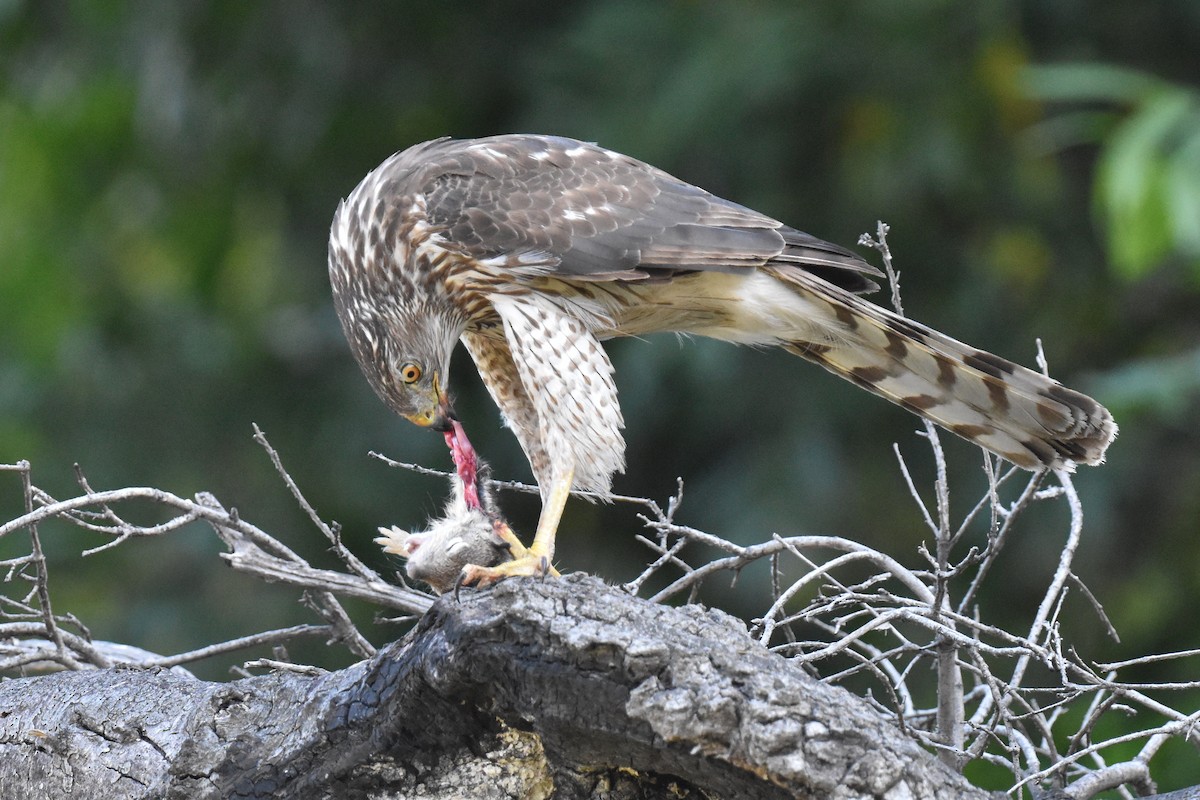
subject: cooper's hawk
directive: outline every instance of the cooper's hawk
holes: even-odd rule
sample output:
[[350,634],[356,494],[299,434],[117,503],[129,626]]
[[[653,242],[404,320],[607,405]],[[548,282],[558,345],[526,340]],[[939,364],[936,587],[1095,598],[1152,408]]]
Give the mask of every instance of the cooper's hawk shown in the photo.
[[541,489],[543,508],[533,543],[522,557],[490,569],[467,569],[466,580],[485,582],[507,575],[543,572],[553,558],[556,529],[572,486],[604,494],[624,464],[623,422],[609,360],[599,341],[615,336],[674,331],[748,344],[780,346],[1028,469],[1099,463],[1117,430],[1110,413],[1097,402],[1031,370],[973,348],[856,296],[878,288],[875,269],[850,252],[700,189],[635,159],[586,143],[554,136],[505,135],[471,140],[436,139],[394,155],[369,174],[337,209],[331,232],[329,266],[335,304],[355,356],[374,389],[390,407],[418,425],[446,431],[453,417],[445,390],[451,353],[461,339],[526,454]]

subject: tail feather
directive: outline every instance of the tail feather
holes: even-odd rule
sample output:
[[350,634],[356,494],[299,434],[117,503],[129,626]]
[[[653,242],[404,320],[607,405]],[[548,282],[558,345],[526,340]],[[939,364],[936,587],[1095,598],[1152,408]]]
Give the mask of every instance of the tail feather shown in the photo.
[[780,270],[777,274],[808,302],[829,311],[828,335],[820,341],[794,341],[782,343],[785,348],[1025,468],[1071,469],[1075,464],[1099,464],[1118,430],[1109,411],[1096,401],[1037,372],[968,345],[891,312],[800,271]]

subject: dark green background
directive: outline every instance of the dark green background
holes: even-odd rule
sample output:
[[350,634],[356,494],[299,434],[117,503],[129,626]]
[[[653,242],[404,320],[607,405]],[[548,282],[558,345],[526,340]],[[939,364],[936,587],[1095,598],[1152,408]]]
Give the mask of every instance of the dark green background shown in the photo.
[[[332,566],[322,539],[295,508],[250,433],[257,421],[321,513],[343,523],[350,547],[380,569],[388,567],[369,540],[378,524],[417,526],[439,507],[443,481],[392,471],[366,451],[447,468],[442,438],[395,419],[372,394],[344,346],[324,274],[327,229],[337,201],[390,153],[431,137],[534,131],[599,141],[824,238],[851,245],[880,218],[889,222],[908,315],[1004,356],[1032,365],[1040,336],[1055,376],[1109,404],[1123,429],[1106,466],[1078,474],[1088,527],[1076,570],[1105,604],[1124,641],[1107,643],[1083,602],[1068,602],[1065,634],[1098,661],[1200,645],[1195,609],[1200,598],[1200,245],[1199,156],[1177,155],[1179,135],[1142,149],[1128,128],[1165,96],[1192,103],[1200,72],[1200,5],[1189,2],[1034,0],[1027,2],[513,2],[473,3],[0,2],[0,463],[31,459],[36,483],[61,498],[76,492],[70,465],[79,461],[95,488],[152,485],[186,496],[205,489],[319,564]],[[924,530],[898,472],[890,444],[898,441],[927,487],[931,461],[911,416],[785,354],[662,337],[611,346],[626,417],[630,467],[616,491],[665,499],[681,475],[688,489],[680,520],[746,544],[776,533],[838,533],[878,545],[915,567]],[[259,585],[222,567],[214,537],[199,525],[161,540],[132,542],[81,562],[78,552],[102,540],[62,525],[45,525],[54,600],[105,637],[168,653],[309,618],[289,591]],[[1028,517],[983,599],[984,616],[1021,628],[1039,601],[1066,529],[1061,507]],[[633,509],[573,503],[561,529],[559,564],[625,582],[646,559]],[[499,477],[528,478],[528,468],[461,352],[453,378],[468,431]],[[983,487],[976,451],[946,437],[957,511],[965,510]],[[709,599],[749,617],[764,611],[768,587],[753,578]],[[1164,83],[1128,87],[1125,72],[1029,72],[1029,67],[1082,62],[1134,69]],[[520,531],[530,532],[538,509],[532,498],[506,494],[502,502]],[[1165,780],[1200,780],[1195,754],[1182,749],[1163,765]],[[19,482],[0,473],[0,510],[6,520],[19,514]],[[1147,678],[1195,679],[1196,662],[1164,666]],[[346,658],[296,646],[292,653],[334,667]],[[24,553],[25,539],[0,540],[0,558]],[[228,661],[199,667],[203,675],[224,676]],[[396,630],[371,628],[377,644]]]

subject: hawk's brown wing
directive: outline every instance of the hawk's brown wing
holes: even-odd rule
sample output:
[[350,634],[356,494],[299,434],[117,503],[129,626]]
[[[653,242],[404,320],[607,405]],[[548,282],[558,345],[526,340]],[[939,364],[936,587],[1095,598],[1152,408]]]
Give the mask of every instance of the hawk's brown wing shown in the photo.
[[555,136],[506,135],[470,140],[438,140],[411,148],[393,159],[402,191],[425,194],[429,221],[446,235],[449,245],[479,259],[515,256],[524,264],[535,263],[546,272],[579,279],[604,280],[664,279],[681,272],[704,270],[735,272],[771,264],[795,264],[845,289],[860,292],[879,288],[869,277],[880,272],[847,250],[786,226],[776,220],[702,190],[638,160],[590,144]]

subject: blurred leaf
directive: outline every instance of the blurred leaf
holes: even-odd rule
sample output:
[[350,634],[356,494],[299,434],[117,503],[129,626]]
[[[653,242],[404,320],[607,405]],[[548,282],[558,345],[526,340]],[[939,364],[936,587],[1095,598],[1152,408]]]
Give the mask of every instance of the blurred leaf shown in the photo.
[[1135,103],[1146,94],[1162,86],[1163,81],[1139,71],[1110,64],[1096,63],[1077,63],[1033,66],[1026,70],[1024,82],[1029,95],[1035,99],[1046,102],[1070,102],[1093,101],[1116,103]]
[[1200,254],[1200,115],[1194,111],[1188,125],[1192,133],[1179,149],[1165,177],[1168,207],[1171,211],[1172,231],[1187,253]]
[[1106,218],[1108,239],[1114,267],[1125,278],[1138,278],[1159,264],[1172,247],[1173,241],[1164,181],[1172,168],[1167,151],[1177,127],[1192,115],[1194,98],[1189,93],[1176,90],[1164,90],[1155,93],[1143,103],[1138,111],[1117,127],[1108,141],[1098,166],[1096,197]]
[[1100,142],[1119,120],[1119,114],[1110,110],[1082,110],[1063,112],[1039,122],[1025,130],[1023,136],[1038,154],[1053,152],[1084,144]]
[[1026,84],[1032,97],[1062,102],[1119,104],[1131,108],[1124,116],[1091,109],[1066,111],[1037,126],[1031,135],[1038,143],[1060,149],[1092,140],[1102,144],[1092,198],[1105,230],[1111,266],[1124,279],[1139,279],[1178,255],[1192,260],[1200,273],[1200,93],[1127,68],[1094,64],[1040,66],[1027,71]]

